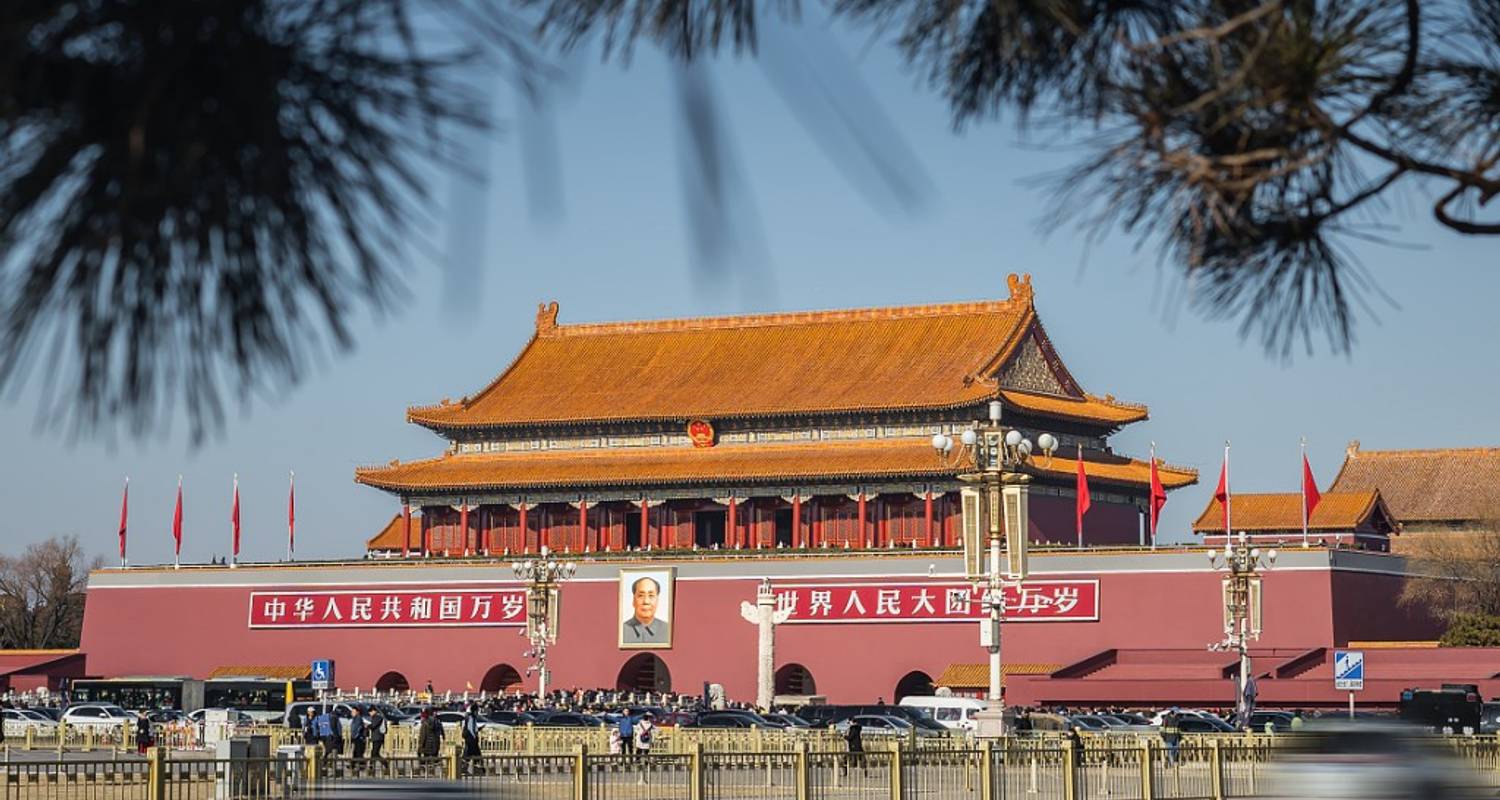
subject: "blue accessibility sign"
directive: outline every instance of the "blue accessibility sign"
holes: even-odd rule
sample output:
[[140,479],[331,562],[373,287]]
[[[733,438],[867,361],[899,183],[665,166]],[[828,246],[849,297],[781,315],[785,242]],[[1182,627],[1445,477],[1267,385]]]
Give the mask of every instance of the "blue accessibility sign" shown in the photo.
[[1336,690],[1351,691],[1364,690],[1364,659],[1362,651],[1344,650],[1334,650],[1334,680]]
[[310,676],[313,690],[330,689],[334,687],[334,661],[330,659],[318,659],[311,662]]

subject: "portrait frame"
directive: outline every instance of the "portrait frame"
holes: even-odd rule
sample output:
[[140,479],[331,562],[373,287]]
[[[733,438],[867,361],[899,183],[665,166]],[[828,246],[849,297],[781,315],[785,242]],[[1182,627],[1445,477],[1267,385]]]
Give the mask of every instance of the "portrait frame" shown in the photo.
[[[673,645],[675,622],[675,567],[652,567],[648,568],[620,568],[617,592],[617,612],[618,648],[624,650],[671,650]],[[654,581],[658,588],[658,598],[653,619],[665,623],[666,628],[659,640],[638,641],[628,634],[636,617],[633,586],[642,579]]]

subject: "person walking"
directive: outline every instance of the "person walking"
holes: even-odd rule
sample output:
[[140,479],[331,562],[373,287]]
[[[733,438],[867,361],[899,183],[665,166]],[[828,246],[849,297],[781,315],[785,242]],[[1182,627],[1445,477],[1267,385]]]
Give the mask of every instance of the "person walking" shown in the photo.
[[356,770],[360,769],[363,764],[368,738],[368,728],[362,707],[355,706],[351,712],[351,718],[349,726],[349,738],[352,748],[352,759],[355,763]]
[[334,716],[331,710],[325,705],[317,716],[315,722],[318,740],[323,746],[326,754],[331,757],[334,753],[334,741],[333,724]]
[[636,724],[628,708],[618,723],[618,733],[621,745],[621,752],[626,755],[635,753],[634,742],[634,736]]
[[138,754],[144,755],[152,743],[152,735],[151,724],[144,711],[137,714],[135,729],[135,737]]
[[310,746],[318,744],[320,740],[318,731],[318,727],[316,711],[315,707],[309,707],[303,721],[302,727],[303,733],[303,743]]
[[633,725],[633,742],[636,753],[642,755],[649,755],[653,743],[655,727],[652,713],[647,711],[640,721]]
[[335,707],[329,716],[331,725],[333,746],[331,751],[334,756],[342,757],[344,753],[345,743],[346,743],[343,726],[342,719]]
[[1174,707],[1163,716],[1161,727],[1161,736],[1168,752],[1168,762],[1175,765],[1177,763],[1181,738],[1178,708]]
[[846,731],[845,736],[848,753],[848,766],[859,766],[864,774],[869,774],[863,756],[862,726],[857,717],[851,719]]
[[424,708],[421,714],[418,732],[418,755],[429,768],[436,767],[436,763],[440,753],[442,742],[442,731],[430,708]]
[[366,724],[366,729],[369,745],[368,759],[372,770],[378,770],[382,767],[381,758],[387,727],[387,721],[379,709],[371,707],[369,718]]
[[464,717],[461,728],[463,745],[462,755],[467,775],[483,774],[482,753],[480,749],[478,707],[476,703],[470,703]]

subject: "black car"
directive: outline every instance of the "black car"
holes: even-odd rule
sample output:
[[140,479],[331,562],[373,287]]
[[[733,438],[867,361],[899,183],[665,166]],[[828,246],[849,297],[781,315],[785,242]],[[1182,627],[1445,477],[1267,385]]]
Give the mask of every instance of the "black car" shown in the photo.
[[550,712],[541,717],[535,724],[541,727],[600,727],[605,724],[602,720],[586,714],[571,712]]
[[684,727],[707,728],[720,728],[747,729],[755,727],[755,723],[749,717],[731,713],[708,713],[699,716],[695,723]]

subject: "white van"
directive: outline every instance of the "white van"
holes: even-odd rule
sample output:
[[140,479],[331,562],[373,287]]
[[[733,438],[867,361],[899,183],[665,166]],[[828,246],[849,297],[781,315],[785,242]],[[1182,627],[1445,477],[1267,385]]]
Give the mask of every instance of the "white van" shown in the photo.
[[932,696],[907,696],[900,701],[900,705],[919,709],[935,721],[947,728],[968,731],[975,727],[974,714],[987,706],[984,701],[971,698]]

